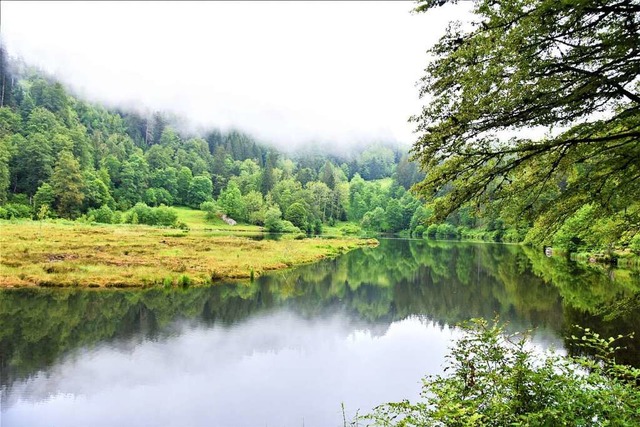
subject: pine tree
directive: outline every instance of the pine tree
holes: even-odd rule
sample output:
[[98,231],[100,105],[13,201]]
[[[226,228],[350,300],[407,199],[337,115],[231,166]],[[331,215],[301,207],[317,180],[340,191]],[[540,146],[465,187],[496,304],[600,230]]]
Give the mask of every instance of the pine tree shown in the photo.
[[14,78],[11,74],[9,67],[9,63],[6,51],[2,43],[0,41],[0,107],[15,105],[13,98],[14,86]]
[[276,158],[275,153],[271,152],[267,156],[264,170],[262,175],[261,190],[262,194],[266,196],[267,194],[275,185],[273,173],[273,166],[275,162]]
[[320,180],[326,184],[330,189],[334,190],[336,183],[334,171],[333,166],[330,161],[326,161],[323,167],[322,171],[320,175]]

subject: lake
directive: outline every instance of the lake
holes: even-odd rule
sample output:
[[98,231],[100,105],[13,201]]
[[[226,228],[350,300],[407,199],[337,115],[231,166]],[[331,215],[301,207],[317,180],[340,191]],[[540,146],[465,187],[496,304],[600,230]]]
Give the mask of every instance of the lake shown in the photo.
[[[1,426],[342,426],[343,409],[348,419],[386,401],[418,398],[422,376],[441,372],[447,349],[461,332],[455,324],[473,317],[494,318],[497,314],[513,330],[532,329],[535,346],[573,353],[578,351],[565,338],[578,323],[607,335],[640,333],[640,273],[581,265],[520,246],[383,239],[379,247],[359,249],[337,258],[261,277],[249,284],[226,284],[205,288],[124,290],[20,289],[0,291]],[[637,338],[624,341],[628,348],[618,354],[620,361],[640,366],[640,344]]]

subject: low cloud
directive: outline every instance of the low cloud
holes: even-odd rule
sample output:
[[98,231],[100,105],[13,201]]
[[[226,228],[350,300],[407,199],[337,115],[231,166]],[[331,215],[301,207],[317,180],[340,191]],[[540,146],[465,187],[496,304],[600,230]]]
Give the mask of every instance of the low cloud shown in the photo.
[[413,15],[409,13],[414,4],[407,2],[122,2],[2,2],[2,35],[10,55],[22,57],[27,63],[42,67],[89,100],[119,107],[169,111],[186,117],[194,125],[225,129],[238,128],[283,148],[297,147],[311,143],[342,147],[368,140],[394,141],[406,145],[413,143],[412,125],[407,122],[409,116],[421,111],[416,84],[426,65],[426,51],[442,34],[449,20],[460,18],[469,6],[446,6],[425,14]]

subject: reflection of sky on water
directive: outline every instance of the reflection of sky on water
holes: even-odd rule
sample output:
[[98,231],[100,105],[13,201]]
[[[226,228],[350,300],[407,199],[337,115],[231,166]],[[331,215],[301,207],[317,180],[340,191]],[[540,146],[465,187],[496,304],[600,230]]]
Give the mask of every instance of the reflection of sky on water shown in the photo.
[[37,426],[41,425],[90,426],[134,425],[199,426],[300,425],[313,426],[341,425],[340,403],[344,402],[348,412],[364,411],[381,402],[418,397],[421,376],[440,371],[446,351],[455,332],[414,318],[392,323],[386,332],[375,335],[364,329],[357,329],[344,317],[336,315],[329,318],[307,320],[285,311],[269,315],[254,318],[229,328],[219,327],[184,326],[183,332],[164,341],[146,341],[136,346],[103,346],[93,350],[76,352],[48,371],[25,382],[15,384],[3,407],[2,426]]
[[[0,336],[9,369],[3,373],[1,426],[106,426],[123,425],[207,426],[342,425],[341,402],[350,414],[366,411],[383,402],[417,398],[423,375],[440,372],[447,349],[458,332],[446,326],[471,317],[493,318],[497,312],[509,331],[520,331],[538,325],[534,338],[535,348],[564,348],[560,334],[570,312],[564,312],[557,289],[533,275],[523,250],[506,246],[457,244],[449,247],[437,242],[383,241],[377,249],[356,251],[336,259],[262,277],[248,286],[229,285],[185,290],[97,293],[78,291],[33,295],[29,293],[5,294],[4,309],[6,324],[14,334]],[[58,316],[51,319],[60,329],[45,329],[47,336],[34,320],[46,321],[50,309]],[[189,322],[170,321],[187,317]]]

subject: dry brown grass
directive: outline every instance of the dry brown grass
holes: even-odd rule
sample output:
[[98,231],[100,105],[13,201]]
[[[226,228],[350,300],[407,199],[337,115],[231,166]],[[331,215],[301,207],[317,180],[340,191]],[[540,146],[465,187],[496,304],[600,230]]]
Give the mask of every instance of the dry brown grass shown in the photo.
[[184,282],[186,276],[191,284],[206,284],[223,279],[249,279],[252,270],[256,277],[266,271],[286,268],[340,254],[359,246],[375,244],[371,241],[350,238],[329,240],[313,238],[298,240],[286,237],[279,241],[267,240],[253,240],[245,237],[227,236],[215,236],[203,230],[193,230],[187,233],[174,230],[135,225],[87,225],[78,223],[38,222],[27,221],[14,223],[2,221],[0,225],[0,287],[23,286],[80,286],[103,287],[119,286],[126,287],[150,286],[159,284],[174,285]]

